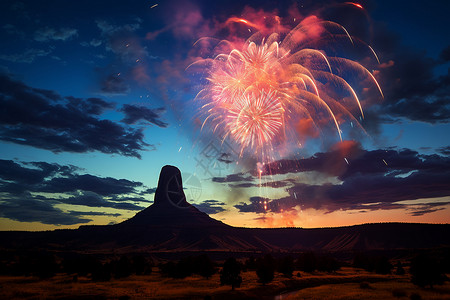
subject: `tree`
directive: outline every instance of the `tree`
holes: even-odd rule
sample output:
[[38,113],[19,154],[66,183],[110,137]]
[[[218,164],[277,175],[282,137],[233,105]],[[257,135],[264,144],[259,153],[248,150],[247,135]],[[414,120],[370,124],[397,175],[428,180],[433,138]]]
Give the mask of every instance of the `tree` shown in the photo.
[[119,260],[115,260],[111,262],[114,272],[114,277],[118,279],[120,278],[124,278],[129,277],[132,273],[132,264],[128,258],[127,256],[122,256]]
[[150,275],[152,271],[153,262],[152,261],[147,259],[142,255],[135,255],[132,259],[132,266],[133,272],[137,275]]
[[401,262],[399,260],[396,265],[396,269],[395,274],[398,275],[404,275],[405,273],[405,271],[403,267]]
[[437,259],[429,255],[424,254],[420,254],[412,259],[411,263],[410,272],[412,276],[411,281],[412,283],[421,287],[429,286],[433,289],[433,285],[440,285],[444,283],[446,279],[442,266]]
[[244,265],[246,270],[256,270],[256,261],[254,256],[251,256],[246,260]]
[[324,255],[317,258],[317,270],[319,271],[330,272],[334,272],[340,269],[340,263],[334,258],[330,256],[326,256]]
[[111,268],[111,263],[107,263],[103,264],[98,260],[94,260],[92,265],[91,268],[91,272],[92,280],[95,281],[109,281],[111,278],[111,272],[112,266]]
[[256,273],[258,277],[260,282],[264,285],[272,281],[274,277],[275,267],[275,262],[273,258],[269,253],[262,258],[259,258],[256,263],[257,266]]
[[314,272],[317,268],[317,259],[314,253],[312,252],[301,253],[297,261],[297,266],[299,270],[310,273]]
[[196,269],[195,272],[200,275],[208,279],[214,274],[217,272],[216,268],[212,260],[205,254],[198,256],[195,260]]
[[278,271],[284,275],[286,277],[290,278],[293,276],[294,266],[294,259],[290,256],[286,256],[288,257],[283,257],[283,258],[279,260],[278,267]]
[[362,268],[370,272],[374,272],[378,274],[390,274],[393,267],[389,260],[386,256],[368,256],[364,254],[361,253],[354,256],[353,266],[358,268]]
[[226,260],[224,264],[221,272],[220,279],[222,285],[231,285],[233,290],[237,287],[239,288],[242,282],[242,278],[240,275],[241,269],[241,265],[235,258],[231,257]]
[[380,256],[375,258],[374,257],[374,262],[375,268],[374,266],[375,273],[380,274],[390,274],[393,267],[389,260],[386,256]]

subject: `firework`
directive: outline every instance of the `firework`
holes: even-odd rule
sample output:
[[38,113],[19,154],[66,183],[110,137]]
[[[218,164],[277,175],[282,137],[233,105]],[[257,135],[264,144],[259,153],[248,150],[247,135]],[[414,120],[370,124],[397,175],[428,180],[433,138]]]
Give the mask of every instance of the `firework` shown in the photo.
[[[336,37],[344,37],[354,46],[354,41],[345,28],[337,23],[316,20],[301,23],[281,38],[277,32],[265,37],[259,31],[238,47],[228,41],[217,41],[214,50],[215,54],[212,58],[200,59],[193,63],[190,68],[201,67],[205,73],[206,83],[196,98],[205,102],[200,109],[205,116],[202,128],[210,122],[213,131],[220,134],[223,139],[229,138],[241,146],[241,155],[246,151],[255,154],[262,161],[266,161],[276,146],[299,139],[299,132],[295,131],[296,124],[305,119],[309,119],[317,131],[330,124],[334,126],[338,136],[342,140],[340,124],[346,120],[359,126],[357,118],[364,119],[363,107],[356,91],[344,77],[344,72],[348,71],[360,77],[360,81],[373,86],[382,94],[380,87],[371,73],[359,63],[341,57],[327,56],[325,51],[311,47],[314,42],[321,41]],[[230,18],[227,23],[234,22],[248,25],[255,28],[256,25],[244,19]],[[373,56],[378,60],[373,48],[367,46]],[[204,42],[208,39],[204,38],[200,42]]]

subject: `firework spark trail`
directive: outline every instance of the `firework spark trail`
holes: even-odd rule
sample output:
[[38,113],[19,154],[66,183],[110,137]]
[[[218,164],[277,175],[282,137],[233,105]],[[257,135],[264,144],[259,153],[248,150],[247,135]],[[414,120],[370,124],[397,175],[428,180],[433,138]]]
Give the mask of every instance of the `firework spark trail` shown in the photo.
[[[211,58],[201,59],[191,64],[188,68],[200,67],[206,74],[206,83],[195,99],[205,101],[201,111],[206,115],[202,126],[211,121],[213,131],[219,134],[223,139],[229,138],[241,146],[240,155],[247,152],[263,162],[272,158],[275,147],[291,142],[295,142],[299,137],[294,125],[304,118],[312,120],[312,124],[319,130],[328,124],[333,124],[341,141],[341,123],[348,119],[351,123],[360,124],[354,116],[357,110],[359,115],[364,118],[363,106],[356,90],[343,76],[342,70],[348,70],[353,74],[357,74],[362,83],[367,77],[384,97],[382,91],[373,74],[357,62],[344,58],[329,56],[321,49],[306,46],[333,36],[345,34],[354,46],[354,41],[346,29],[339,24],[328,21],[322,21],[314,17],[307,19],[285,35],[283,40],[278,33],[273,33],[266,37],[260,32],[252,34],[243,45],[235,47],[232,42],[203,38],[195,44],[208,43],[209,47],[214,40],[217,46],[213,50],[216,54]],[[231,18],[226,22],[238,22],[256,28],[256,24],[241,18]],[[344,99],[344,91],[354,105]],[[378,62],[378,58],[372,48],[367,45]],[[337,87],[334,91],[332,85]]]

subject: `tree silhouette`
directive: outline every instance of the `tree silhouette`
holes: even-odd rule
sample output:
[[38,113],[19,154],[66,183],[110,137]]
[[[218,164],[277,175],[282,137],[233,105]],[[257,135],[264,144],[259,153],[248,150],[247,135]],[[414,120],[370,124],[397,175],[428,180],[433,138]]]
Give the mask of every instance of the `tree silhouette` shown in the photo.
[[317,258],[317,270],[319,271],[330,272],[334,272],[340,269],[340,263],[334,258],[330,256],[326,256],[324,255]]
[[91,276],[93,281],[109,281],[111,278],[111,272],[112,266],[111,268],[111,263],[107,263],[103,264],[98,260],[94,260],[92,265],[91,268]]
[[437,259],[429,255],[424,254],[420,254],[412,259],[411,263],[410,272],[412,276],[411,281],[412,283],[421,287],[429,286],[433,289],[433,285],[440,285],[444,283],[446,279],[442,266]]
[[280,259],[278,265],[278,271],[284,275],[286,277],[290,278],[293,276],[294,266],[294,260],[291,256],[287,256]]
[[301,254],[297,260],[297,266],[299,270],[310,273],[314,272],[317,268],[317,259],[314,253],[312,252],[306,252]]
[[396,265],[396,269],[395,274],[398,275],[404,275],[405,273],[405,271],[403,267],[401,262],[399,260]]
[[256,273],[258,277],[260,282],[264,285],[272,281],[274,277],[275,267],[275,261],[271,255],[267,253],[263,258],[259,258],[256,263],[257,267],[256,269]]
[[220,280],[222,285],[231,285],[233,291],[237,286],[239,288],[242,282],[242,278],[240,275],[241,270],[241,266],[239,262],[237,262],[235,258],[231,257],[225,261],[220,276]]
[[137,275],[150,275],[152,271],[153,262],[152,261],[147,259],[142,255],[135,255],[132,259],[132,266],[133,272]]
[[216,268],[212,260],[205,254],[198,256],[195,260],[195,266],[196,268],[195,273],[196,273],[208,279],[214,274],[217,272]]
[[112,266],[113,266],[114,276],[116,278],[124,278],[129,277],[132,273],[132,264],[128,258],[127,256],[122,256],[119,260],[115,260],[111,262]]
[[369,256],[365,254],[360,253],[355,255],[353,263],[353,267],[362,268],[370,272],[374,272],[378,274],[390,274],[393,267],[389,260],[386,256]]
[[256,261],[254,256],[251,256],[245,261],[244,266],[246,270],[256,270]]

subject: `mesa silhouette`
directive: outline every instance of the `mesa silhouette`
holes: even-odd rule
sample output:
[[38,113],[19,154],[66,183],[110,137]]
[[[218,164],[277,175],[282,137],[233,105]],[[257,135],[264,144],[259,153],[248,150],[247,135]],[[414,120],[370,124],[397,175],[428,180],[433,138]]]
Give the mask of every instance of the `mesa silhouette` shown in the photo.
[[71,251],[120,253],[135,252],[152,252],[156,253],[171,252],[211,251],[216,252],[286,252],[319,251],[333,252],[347,251],[388,250],[431,248],[450,245],[450,224],[387,223],[369,224],[341,227],[305,229],[301,228],[276,228],[272,229],[232,227],[210,217],[187,202],[183,190],[181,175],[179,169],[173,166],[164,166],[161,171],[157,189],[155,193],[154,203],[131,218],[121,223],[113,225],[98,225],[82,226],[78,229],[69,229],[40,232],[20,232],[16,231],[0,232],[0,248],[7,249]]

